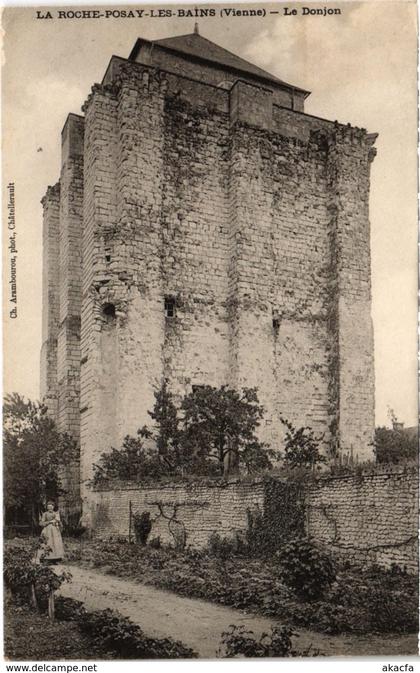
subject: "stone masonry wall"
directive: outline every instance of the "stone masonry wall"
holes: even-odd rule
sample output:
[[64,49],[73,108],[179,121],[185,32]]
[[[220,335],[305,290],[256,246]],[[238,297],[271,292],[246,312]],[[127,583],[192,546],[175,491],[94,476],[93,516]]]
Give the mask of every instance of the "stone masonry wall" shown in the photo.
[[116,143],[117,133],[117,100],[111,89],[96,90],[85,108],[83,228],[82,244],[83,252],[82,296],[81,301],[81,393],[80,404],[81,426],[81,493],[84,498],[86,481],[91,477],[92,464],[106,448],[112,446],[116,441],[115,397],[118,393],[118,382],[115,375],[117,338],[115,334],[116,316],[104,314],[103,309],[108,304],[116,304],[115,296],[107,292],[109,270],[116,268],[117,275],[120,271],[118,250],[114,250],[112,235],[116,227],[117,157]]
[[[208,106],[209,109],[229,113],[229,92],[225,89],[218,86],[207,83],[200,82],[197,78],[184,76],[186,74],[174,74],[165,70],[164,73],[169,95],[175,95],[197,106]],[[120,57],[112,56],[101,85],[107,86],[118,80],[120,71],[126,67],[130,67],[131,62]]]
[[[178,397],[203,383],[256,386],[266,413],[260,437],[278,447],[282,442],[281,414],[296,425],[305,424],[325,433],[325,445],[333,450],[342,441],[359,456],[367,457],[373,428],[370,301],[367,205],[370,144],[365,133],[271,105],[271,92],[264,90],[238,81],[230,93],[218,88],[218,96],[230,98],[230,108],[219,103],[213,107],[203,92],[216,88],[181,76],[177,88],[174,76],[137,63],[121,62],[106,85],[95,85],[86,104],[83,289],[82,316],[82,427],[83,480],[88,480],[92,465],[100,454],[146,423],[163,376]],[[345,287],[352,294],[351,319],[358,327],[357,349],[352,345],[347,304],[343,304]],[[356,180],[347,165],[353,156],[363,170]],[[165,316],[165,301],[174,302],[174,316]],[[349,428],[361,416],[360,431]],[[352,259],[351,248],[360,249],[360,254]]]
[[[164,378],[178,398],[199,384],[256,386],[265,414],[259,436],[276,448],[281,448],[283,433],[280,417],[324,433],[326,450],[348,452],[363,459],[371,456],[373,427],[373,339],[370,312],[370,265],[368,205],[370,164],[374,139],[363,130],[323,120],[277,105],[271,91],[240,80],[230,90],[201,81],[199,64],[191,63],[191,77],[114,57],[102,85],[95,85],[83,109],[86,118],[70,115],[63,133],[59,247],[60,271],[60,307],[57,364],[58,420],[61,428],[81,437],[81,480],[83,493],[98,457],[149,421],[155,393]],[[45,348],[54,362],[53,324]],[[168,302],[174,304],[172,316],[165,311]]]
[[[418,560],[418,474],[413,469],[371,474],[321,479],[317,484],[307,487],[305,499],[307,533],[314,542],[323,546],[330,553],[356,564],[377,564],[386,568],[394,564],[417,574]],[[121,484],[113,488],[93,491],[91,497],[91,522],[95,536],[106,538],[113,535],[129,536],[130,501],[132,513],[150,512],[153,525],[149,540],[159,536],[163,544],[174,545],[178,533],[186,533],[186,545],[195,548],[205,547],[212,532],[231,538],[247,530],[248,523],[247,510],[273,513],[273,503],[278,507],[276,489],[266,489],[263,480],[250,483],[233,482],[228,484],[163,484],[158,487]],[[275,480],[281,490],[288,486],[283,482]],[[280,527],[283,517],[279,511],[278,519]]]
[[323,479],[307,492],[307,533],[316,541],[320,543],[329,551],[351,562],[373,564],[390,567],[393,563],[413,573],[418,573],[418,474],[415,468],[408,471],[402,471],[379,473],[359,477],[351,476]]
[[78,442],[80,437],[79,401],[80,385],[80,329],[82,256],[82,244],[83,162],[83,141],[84,119],[76,115],[69,115],[62,133],[62,165],[60,185],[59,270],[59,324],[57,354],[58,405],[57,422],[59,430],[69,432]]
[[59,226],[60,204],[60,186],[58,182],[55,186],[49,187],[46,194],[42,200],[43,210],[43,266],[42,289],[43,295],[41,373],[40,380],[41,398],[47,406],[52,417],[56,419],[58,402],[57,379],[57,341],[59,321]]
[[165,318],[162,356],[164,376],[169,380],[173,391],[180,396],[190,390],[192,385],[206,383],[217,386],[226,382],[228,373],[228,355],[229,327],[226,305],[229,252],[229,238],[227,188],[229,168],[225,150],[229,134],[229,122],[227,114],[214,111],[210,114],[205,108],[197,108],[175,96],[168,96],[165,103],[164,130],[163,194],[161,218],[162,241],[160,251],[162,288],[164,295],[175,299],[175,314],[173,318]]
[[130,501],[133,514],[149,511],[152,519],[152,527],[149,540],[160,536],[161,543],[175,545],[175,535],[182,531],[186,536],[186,545],[195,548],[205,547],[212,533],[217,532],[220,536],[232,537],[238,532],[244,532],[247,527],[247,509],[262,511],[264,502],[264,483],[258,482],[253,484],[231,483],[223,486],[217,485],[212,486],[196,484],[170,484],[159,487],[145,487],[128,486],[113,490],[94,491],[92,495],[91,508],[92,525],[96,536],[106,538],[112,535],[128,536]]
[[[62,130],[62,163],[60,181],[59,269],[59,326],[57,342],[57,385],[58,391],[57,426],[60,431],[70,433],[80,447],[80,339],[81,305],[82,251],[83,170],[84,156],[83,150],[84,118],[70,113]],[[68,493],[61,503],[62,509],[80,509],[80,490],[79,459],[62,474],[63,489]]]
[[367,447],[372,439],[374,408],[373,326],[371,315],[371,283],[369,199],[370,164],[374,156],[370,148],[376,137],[367,135],[363,130],[337,126],[326,139],[328,144],[327,170],[329,195],[330,237],[332,252],[332,276],[335,285],[334,306],[330,314],[331,323],[335,325],[336,342],[334,355],[336,360],[335,372],[337,396],[336,400],[337,410],[336,418],[337,426],[336,439],[342,453],[360,453],[360,447]]
[[[177,54],[161,49],[158,45],[154,45],[150,56],[150,50],[145,46],[139,51],[136,61],[146,65],[153,65],[174,74],[182,76],[191,77],[206,83],[223,88],[228,89],[239,79],[257,86],[261,86],[261,80],[245,72],[229,71],[216,63],[212,64],[200,62],[191,59],[185,55]],[[275,103],[289,108],[293,107],[303,111],[304,95],[299,91],[293,91],[292,87],[282,86],[270,81],[266,81],[265,86],[272,89]]]

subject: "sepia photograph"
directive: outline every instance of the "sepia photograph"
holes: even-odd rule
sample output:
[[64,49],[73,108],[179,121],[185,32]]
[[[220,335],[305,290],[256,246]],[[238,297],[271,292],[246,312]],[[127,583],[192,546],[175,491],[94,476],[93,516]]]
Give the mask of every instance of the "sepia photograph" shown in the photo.
[[291,658],[401,658],[406,663],[418,656],[417,164],[417,5],[404,0],[354,2],[67,5],[3,8],[2,120],[3,230],[3,485],[4,659],[14,662]]

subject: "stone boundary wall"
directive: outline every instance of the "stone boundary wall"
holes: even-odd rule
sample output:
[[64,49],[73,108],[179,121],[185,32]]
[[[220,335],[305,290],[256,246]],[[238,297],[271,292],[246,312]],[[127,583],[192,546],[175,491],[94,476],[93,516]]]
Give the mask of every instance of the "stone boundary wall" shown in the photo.
[[201,548],[206,546],[212,533],[216,532],[223,537],[234,537],[235,533],[247,530],[247,509],[263,511],[264,501],[264,483],[261,481],[252,483],[243,483],[235,482],[224,485],[176,484],[165,484],[158,488],[149,486],[124,486],[110,490],[94,491],[92,495],[92,526],[96,536],[107,537],[114,535],[129,536],[129,511],[131,502],[132,514],[150,512],[152,524],[149,540],[159,537],[162,544],[174,544],[179,533],[186,533],[186,546]]
[[[357,564],[377,564],[386,568],[394,564],[417,574],[418,562],[418,470],[410,469],[390,472],[322,478],[314,485],[307,486],[305,498],[306,529],[310,537],[331,553]],[[148,541],[159,536],[162,544],[175,544],[178,535],[185,536],[186,547],[205,548],[212,533],[216,532],[223,537],[232,537],[247,530],[248,524],[247,510],[264,512],[272,519],[278,496],[288,486],[279,478],[276,489],[267,489],[264,480],[246,483],[236,481],[226,484],[163,484],[159,487],[131,485],[123,485],[92,492],[92,526],[95,536],[105,538],[116,535],[128,537],[130,501],[132,513],[150,512],[153,525]],[[279,525],[285,525],[284,516],[278,512]],[[269,502],[269,497],[276,498],[275,502]]]
[[418,573],[418,477],[417,468],[405,471],[369,474],[358,476],[333,477],[322,479],[314,486],[308,489],[306,498],[307,530],[310,536],[331,552],[354,563],[376,564],[386,567],[395,564],[413,573]]

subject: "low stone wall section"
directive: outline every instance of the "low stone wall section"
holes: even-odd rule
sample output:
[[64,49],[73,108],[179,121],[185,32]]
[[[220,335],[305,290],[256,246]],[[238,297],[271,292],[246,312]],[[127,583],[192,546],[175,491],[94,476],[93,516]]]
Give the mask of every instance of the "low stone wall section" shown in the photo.
[[159,537],[162,544],[175,544],[177,536],[184,531],[186,546],[197,548],[205,547],[212,533],[216,532],[223,537],[234,537],[236,533],[247,530],[247,511],[263,510],[264,502],[264,485],[262,481],[250,483],[235,482],[222,485],[178,484],[165,484],[158,488],[147,486],[123,486],[110,490],[95,491],[92,509],[92,523],[95,535],[101,537],[108,537],[112,535],[129,536],[130,506],[133,515],[149,511],[152,521],[152,529],[149,535],[149,540]]
[[[226,484],[215,483],[163,484],[158,487],[122,484],[111,488],[93,491],[91,516],[94,536],[105,538],[118,535],[126,537],[130,534],[130,509],[133,515],[148,511],[153,525],[148,540],[159,537],[162,544],[177,545],[181,539],[186,547],[201,548],[206,546],[213,532],[228,538],[246,534],[248,526],[248,511],[263,514],[261,525],[275,526],[278,512],[278,524],[284,531],[284,540],[294,532],[287,525],[293,518],[293,492],[283,480],[270,480],[270,487],[262,480],[248,483],[237,481]],[[354,564],[376,564],[389,568],[394,564],[412,573],[418,573],[418,471],[412,468],[371,474],[325,477],[305,488],[304,499],[306,533],[317,543],[332,554],[343,558]],[[296,496],[296,511],[301,506]],[[134,539],[134,530],[131,524],[131,533]]]
[[388,567],[394,564],[413,573],[418,573],[418,476],[416,468],[410,470],[352,476],[324,478],[307,490],[306,508],[307,516],[307,531],[312,538],[331,552],[353,563],[372,564]]

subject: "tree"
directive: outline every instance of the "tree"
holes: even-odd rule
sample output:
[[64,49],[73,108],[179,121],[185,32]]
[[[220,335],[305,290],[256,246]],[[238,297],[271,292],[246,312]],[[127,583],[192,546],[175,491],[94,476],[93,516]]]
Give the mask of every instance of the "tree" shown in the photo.
[[49,497],[55,498],[62,493],[60,472],[76,458],[76,444],[70,435],[58,431],[54,422],[48,415],[46,406],[24,398],[17,393],[5,395],[3,407],[3,446],[5,493],[5,502],[6,508],[24,512],[32,511],[32,516],[36,518],[41,504]]
[[94,466],[94,485],[109,479],[140,481],[145,478],[158,478],[165,475],[227,475],[242,464],[251,473],[272,467],[270,459],[275,453],[257,439],[255,431],[263,414],[263,408],[259,406],[256,391],[252,389],[244,389],[241,393],[224,386],[218,389],[208,386],[197,387],[182,400],[180,414],[165,381],[161,389],[155,393],[155,402],[153,410],[148,412],[154,423],[153,427],[144,426],[139,430],[136,437],[126,436],[122,447],[102,454],[99,463]]
[[147,477],[159,477],[169,471],[162,468],[163,467],[157,457],[156,450],[145,447],[143,433],[139,430],[137,438],[129,435],[125,437],[121,448],[112,448],[111,451],[102,453],[98,463],[93,465],[93,485],[98,485],[109,480],[136,481],[140,481]]
[[226,477],[230,472],[238,470],[242,463],[249,473],[271,468],[270,458],[275,454],[266,444],[259,441],[256,435],[256,430],[265,411],[258,401],[256,388],[245,388],[240,392],[225,386],[218,388],[207,385],[195,387],[191,393],[185,397],[181,405],[184,415],[183,445],[196,459],[198,463],[216,465],[220,474]]
[[418,436],[417,429],[406,428],[405,430],[400,423],[395,422],[393,428],[388,428],[383,426],[375,428],[374,443],[374,452],[378,463],[392,463],[397,464],[405,461],[418,460]]
[[138,433],[148,439],[152,439],[156,447],[158,461],[170,471],[174,471],[183,464],[182,435],[178,410],[174,402],[173,395],[169,390],[166,381],[164,381],[159,391],[154,393],[155,397],[155,403],[152,411],[147,412],[154,422],[154,426],[151,430],[145,426]]
[[116,480],[139,481],[149,478],[158,478],[167,475],[182,474],[186,471],[191,472],[193,460],[188,452],[184,449],[182,441],[183,435],[180,418],[171,393],[168,388],[165,380],[160,390],[155,393],[155,401],[153,410],[148,412],[154,423],[153,427],[144,426],[138,430],[136,437],[128,435],[124,438],[122,447],[118,449],[112,448],[110,452],[104,452],[99,461],[94,467],[94,476],[93,483],[97,485],[107,480]]
[[292,468],[297,468],[301,467],[313,469],[317,464],[327,462],[326,457],[321,454],[319,450],[319,444],[322,440],[324,436],[316,436],[311,427],[305,427],[295,428],[288,420],[281,418],[280,420],[287,429],[285,437],[285,448],[284,463]]

